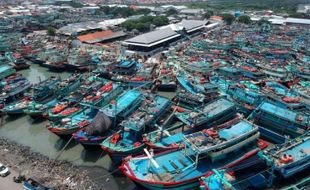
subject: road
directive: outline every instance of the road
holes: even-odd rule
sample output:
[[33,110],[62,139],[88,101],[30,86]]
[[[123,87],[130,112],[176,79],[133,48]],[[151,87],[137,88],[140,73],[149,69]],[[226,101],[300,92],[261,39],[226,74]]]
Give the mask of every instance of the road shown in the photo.
[[13,180],[14,175],[15,176],[18,176],[18,173],[17,172],[10,169],[11,174],[5,177],[0,177],[0,190],[22,190],[23,188],[22,184],[15,183]]

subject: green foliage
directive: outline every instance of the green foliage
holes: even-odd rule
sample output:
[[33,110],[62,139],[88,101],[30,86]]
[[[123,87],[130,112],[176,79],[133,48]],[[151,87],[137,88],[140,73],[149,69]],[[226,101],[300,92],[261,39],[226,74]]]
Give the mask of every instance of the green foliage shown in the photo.
[[82,8],[83,6],[83,4],[78,2],[72,2],[68,5],[70,5],[74,8]]
[[49,36],[55,36],[56,34],[56,30],[53,28],[48,28],[47,33]]
[[271,22],[267,20],[262,18],[262,20],[261,18],[258,22],[258,26],[259,24],[261,26],[266,24],[267,25],[271,25]]
[[246,15],[243,15],[238,18],[238,22],[246,24],[250,24],[252,22],[250,17]]
[[214,12],[210,10],[211,11],[206,11],[208,12],[204,13],[203,18],[208,19],[215,14],[214,13]]
[[177,15],[178,13],[178,11],[176,9],[172,8],[170,8],[166,13],[167,16],[173,15]]
[[164,16],[157,16],[159,17],[151,16],[143,16],[138,19],[132,20],[128,20],[122,23],[121,26],[125,28],[126,28],[126,30],[130,31],[134,29],[139,30],[137,31],[143,32],[148,31],[150,28],[151,24],[156,26],[160,26],[168,24],[169,22],[168,18]]
[[153,20],[152,24],[153,24],[157,26],[162,26],[168,24],[169,22],[168,18],[164,16],[160,16],[153,18]]
[[223,19],[226,23],[230,25],[231,24],[234,22],[235,18],[232,14],[224,13],[226,14],[223,14],[221,15]]
[[128,7],[115,7],[103,6],[99,8],[104,12],[104,13],[108,15],[112,14],[115,17],[119,16],[122,17],[128,17],[130,16],[143,14],[144,15],[148,14],[152,11],[149,9],[145,8],[134,10]]

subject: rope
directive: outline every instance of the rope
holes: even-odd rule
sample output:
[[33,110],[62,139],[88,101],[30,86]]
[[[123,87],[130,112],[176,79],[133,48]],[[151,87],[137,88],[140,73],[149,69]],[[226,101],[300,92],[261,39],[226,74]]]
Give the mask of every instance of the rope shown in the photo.
[[73,139],[74,137],[75,136],[71,136],[70,140],[68,141],[58,154],[55,158],[56,161],[61,155],[65,149],[70,143]]

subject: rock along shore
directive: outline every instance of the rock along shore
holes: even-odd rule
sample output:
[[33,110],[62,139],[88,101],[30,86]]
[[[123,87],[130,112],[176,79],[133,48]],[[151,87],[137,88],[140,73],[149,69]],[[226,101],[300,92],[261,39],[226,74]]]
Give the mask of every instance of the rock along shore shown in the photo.
[[[105,170],[101,168],[95,167],[84,167],[76,166],[71,163],[67,161],[59,160],[55,160],[48,157],[39,153],[34,152],[28,147],[24,146],[3,138],[0,138],[0,162],[23,175],[27,178],[32,177],[38,180],[47,186],[53,187],[57,190],[84,190],[89,189],[91,190],[118,189],[118,187],[112,176]],[[89,176],[94,176],[94,172],[97,178],[91,177]]]

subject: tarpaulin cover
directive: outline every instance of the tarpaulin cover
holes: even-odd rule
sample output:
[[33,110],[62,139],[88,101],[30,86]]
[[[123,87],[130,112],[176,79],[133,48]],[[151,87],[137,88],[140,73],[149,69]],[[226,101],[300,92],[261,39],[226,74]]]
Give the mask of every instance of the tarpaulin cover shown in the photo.
[[89,135],[100,135],[102,134],[110,128],[112,123],[109,117],[107,116],[103,113],[99,111],[96,115],[91,123],[85,130]]

